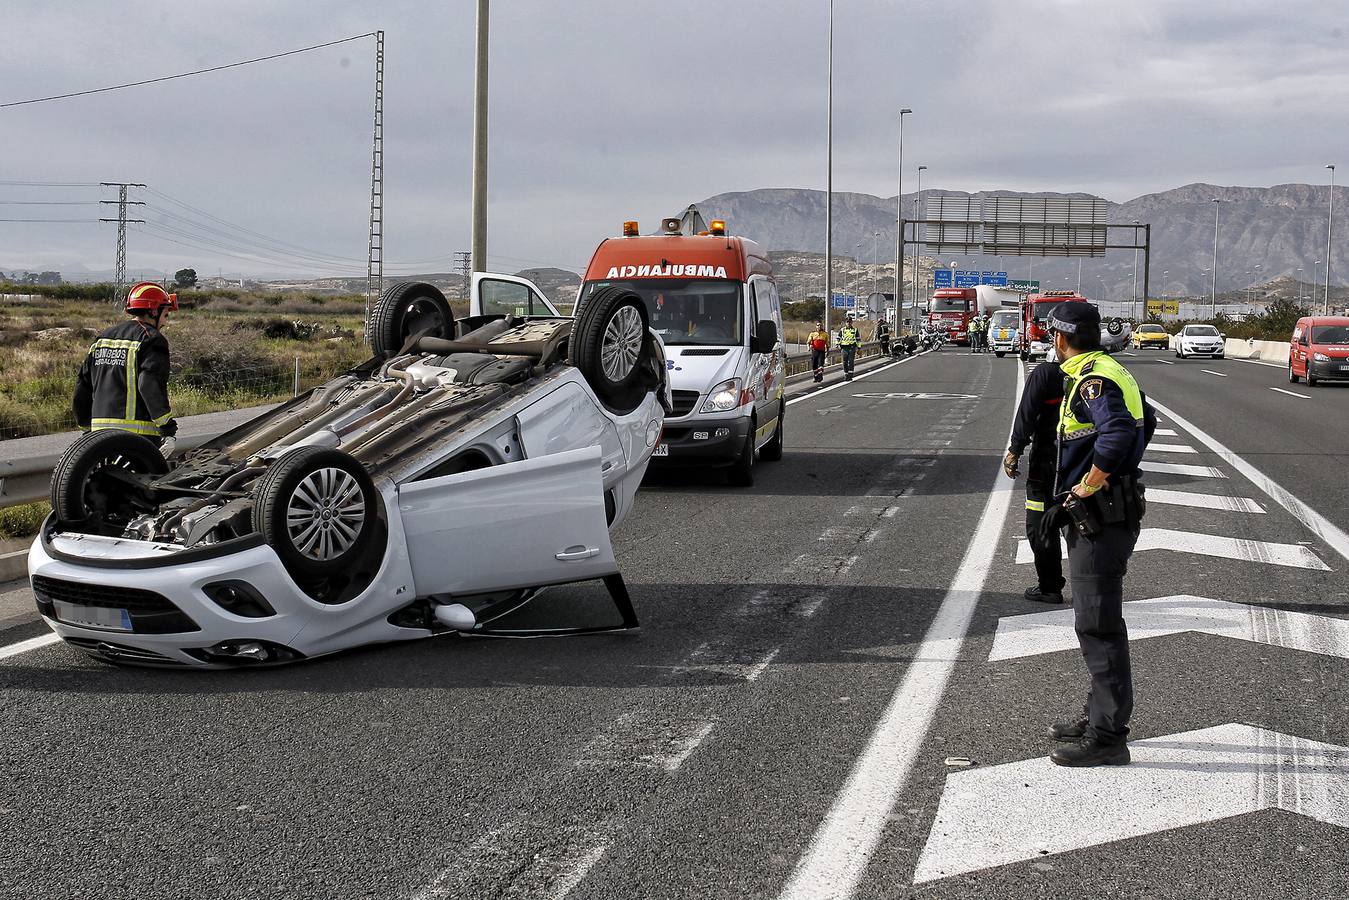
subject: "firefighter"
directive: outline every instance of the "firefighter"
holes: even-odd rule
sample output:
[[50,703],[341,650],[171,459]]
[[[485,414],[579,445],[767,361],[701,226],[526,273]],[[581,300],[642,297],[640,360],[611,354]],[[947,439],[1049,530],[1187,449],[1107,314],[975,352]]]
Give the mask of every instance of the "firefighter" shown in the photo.
[[855,326],[853,316],[848,313],[845,324],[839,331],[839,346],[841,350],[845,381],[852,381],[856,352],[860,342],[860,335],[858,330]]
[[825,330],[823,321],[817,321],[815,330],[808,335],[807,343],[811,356],[811,364],[814,374],[814,380],[817,384],[823,381],[825,363],[830,341],[829,333]]
[[1016,414],[1010,442],[1004,461],[1004,472],[1014,480],[1019,474],[1020,461],[1028,445],[1030,450],[1026,475],[1025,532],[1033,552],[1038,585],[1025,590],[1026,600],[1047,603],[1062,603],[1065,582],[1061,558],[1061,536],[1058,531],[1040,527],[1048,503],[1053,497],[1056,459],[1055,446],[1060,406],[1063,395],[1063,372],[1056,362],[1047,361],[1036,367],[1029,376]]
[[876,326],[875,337],[880,344],[881,350],[881,355],[886,356],[890,355],[891,334],[890,327],[883,315],[879,319]]
[[172,453],[176,441],[177,423],[172,414],[167,395],[170,358],[168,343],[162,333],[168,314],[178,309],[176,294],[169,294],[155,282],[141,282],[128,291],[125,310],[130,320],[106,329],[92,344],[79,371],[73,401],[74,418],[82,430],[121,429],[156,440],[166,457]]

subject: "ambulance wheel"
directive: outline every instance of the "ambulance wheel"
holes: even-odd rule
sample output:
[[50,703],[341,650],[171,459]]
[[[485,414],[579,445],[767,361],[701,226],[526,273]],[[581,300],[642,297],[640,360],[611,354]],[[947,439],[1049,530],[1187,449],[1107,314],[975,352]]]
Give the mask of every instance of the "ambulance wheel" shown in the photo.
[[609,286],[598,290],[588,299],[577,318],[571,340],[571,361],[578,367],[597,396],[612,412],[622,415],[629,413],[639,405],[646,392],[644,381],[650,366],[651,350],[647,309],[641,297],[632,291],[618,286]]
[[760,456],[763,461],[780,461],[783,455],[784,445],[785,400],[780,405],[780,410],[774,434],[770,441],[760,450]]
[[432,337],[453,339],[455,335],[455,320],[450,305],[440,290],[428,283],[404,281],[393,284],[381,295],[371,313],[369,325],[369,339],[373,353],[386,359],[397,354],[410,337],[422,333]]
[[738,487],[752,487],[755,479],[755,460],[756,452],[754,444],[756,429],[756,420],[752,419],[744,445],[738,458],[727,471],[727,480],[730,485]]
[[54,470],[50,487],[50,502],[58,520],[65,522],[85,522],[92,533],[120,536],[132,518],[155,509],[154,498],[130,476],[156,476],[166,474],[169,466],[155,444],[146,437],[123,430],[109,429],[82,434],[63,453]]

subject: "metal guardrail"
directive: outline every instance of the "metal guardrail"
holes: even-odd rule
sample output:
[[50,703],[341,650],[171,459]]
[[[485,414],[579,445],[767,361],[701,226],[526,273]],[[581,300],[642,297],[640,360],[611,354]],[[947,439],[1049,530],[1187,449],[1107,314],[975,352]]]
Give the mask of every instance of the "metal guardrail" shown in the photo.
[[[785,359],[786,375],[789,377],[811,371],[811,357],[809,353],[795,355],[787,355]],[[856,357],[858,361],[868,358],[879,356],[881,351],[879,342],[867,342],[859,345]],[[825,363],[826,368],[842,365],[842,351],[836,348],[827,352]]]

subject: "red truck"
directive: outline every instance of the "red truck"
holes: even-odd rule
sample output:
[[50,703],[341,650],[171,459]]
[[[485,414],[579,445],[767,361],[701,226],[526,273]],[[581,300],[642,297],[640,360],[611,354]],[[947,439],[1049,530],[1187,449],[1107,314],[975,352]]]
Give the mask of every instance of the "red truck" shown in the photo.
[[972,288],[944,288],[935,290],[929,304],[927,323],[929,328],[946,332],[949,340],[953,343],[966,346],[969,344],[968,325],[975,314],[977,302],[977,291]]
[[1029,294],[1022,302],[1021,307],[1022,326],[1020,330],[1020,358],[1024,361],[1038,356],[1044,357],[1052,345],[1052,340],[1047,327],[1047,320],[1050,313],[1055,306],[1063,302],[1089,302],[1087,298],[1070,289]]

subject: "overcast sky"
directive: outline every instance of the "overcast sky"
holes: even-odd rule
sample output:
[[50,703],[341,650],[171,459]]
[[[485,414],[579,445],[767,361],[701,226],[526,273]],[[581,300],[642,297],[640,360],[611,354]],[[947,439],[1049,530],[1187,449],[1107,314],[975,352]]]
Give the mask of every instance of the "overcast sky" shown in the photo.
[[[1120,200],[1197,181],[1235,186],[1322,181],[1349,137],[1349,70],[1342,3],[1251,0],[944,0],[836,0],[834,189],[894,195],[897,108],[916,110],[906,121],[906,177],[924,163],[926,188],[1085,191]],[[827,0],[497,0],[493,3],[489,257],[493,269],[512,271],[537,264],[581,269],[598,240],[634,217],[647,229],[694,201],[719,193],[765,187],[824,187]],[[364,274],[369,195],[373,38],[253,66],[106,94],[0,109],[0,181],[142,181],[159,193],[137,193],[157,234],[132,231],[127,246],[132,268]],[[389,270],[445,271],[469,244],[474,2],[369,2],[194,1],[190,3],[7,0],[0,68],[0,103],[216,65],[379,29],[386,31],[385,256]],[[115,247],[114,225],[0,222],[0,268],[111,269]],[[40,187],[0,183],[0,218],[94,219],[101,207],[77,204],[116,196],[94,187]],[[220,251],[231,229],[160,195],[255,231],[270,260],[242,259]]]

